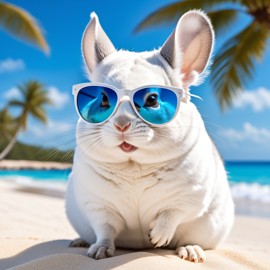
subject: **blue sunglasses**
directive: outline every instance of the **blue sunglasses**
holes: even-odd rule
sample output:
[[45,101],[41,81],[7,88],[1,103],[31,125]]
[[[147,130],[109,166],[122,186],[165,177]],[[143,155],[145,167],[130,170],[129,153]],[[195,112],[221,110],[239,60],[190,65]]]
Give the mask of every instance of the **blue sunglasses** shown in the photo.
[[76,109],[81,118],[88,123],[95,124],[101,124],[109,119],[114,113],[124,97],[128,98],[136,114],[144,121],[152,125],[157,125],[157,126],[166,124],[173,120],[179,109],[180,102],[185,95],[184,91],[178,88],[169,86],[149,85],[137,88],[133,90],[119,89],[103,83],[85,83],[72,86]]

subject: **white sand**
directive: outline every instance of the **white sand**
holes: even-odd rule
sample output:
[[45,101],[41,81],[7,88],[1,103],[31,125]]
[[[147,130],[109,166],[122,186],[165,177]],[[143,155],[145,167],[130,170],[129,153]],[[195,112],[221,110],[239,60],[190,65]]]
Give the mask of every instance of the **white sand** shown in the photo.
[[52,162],[42,162],[38,161],[18,160],[0,160],[0,169],[66,169],[71,168],[72,165],[68,163]]
[[49,269],[64,270],[120,269],[125,270],[150,270],[199,269],[228,270],[259,269],[270,270],[270,219],[263,219],[238,216],[232,232],[227,241],[216,250],[206,251],[207,259],[204,264],[196,264],[181,260],[172,251],[157,249],[134,252],[118,250],[115,257],[97,261],[86,257],[86,248],[67,248],[69,241],[77,236],[69,224],[66,218],[63,198],[33,193],[34,190],[18,189],[17,184],[0,181],[0,269],[41,270]]

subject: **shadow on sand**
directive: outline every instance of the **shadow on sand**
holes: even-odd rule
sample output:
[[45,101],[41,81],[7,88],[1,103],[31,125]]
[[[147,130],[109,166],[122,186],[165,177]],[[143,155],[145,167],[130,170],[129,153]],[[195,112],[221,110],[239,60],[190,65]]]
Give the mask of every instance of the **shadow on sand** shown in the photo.
[[87,248],[69,248],[68,245],[71,241],[67,240],[55,240],[35,245],[11,257],[0,260],[0,270],[14,269],[19,270],[32,270],[30,269],[41,270],[50,269],[57,270],[64,269],[66,270],[71,269],[75,270],[76,269],[84,270],[99,269],[107,270],[126,264],[131,261],[136,260],[141,260],[146,257],[171,255],[175,252],[167,250],[160,250],[157,255],[156,250],[147,250],[147,252],[141,252],[126,250],[117,250],[115,255],[118,257],[109,258],[97,261],[86,256]]

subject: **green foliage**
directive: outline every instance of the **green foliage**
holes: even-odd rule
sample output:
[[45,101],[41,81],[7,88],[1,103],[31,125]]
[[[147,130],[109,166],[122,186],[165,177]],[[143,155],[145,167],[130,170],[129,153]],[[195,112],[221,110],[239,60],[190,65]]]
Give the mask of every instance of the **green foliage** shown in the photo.
[[253,59],[261,59],[267,46],[267,40],[270,35],[270,33],[266,27],[260,26],[257,22],[253,22],[237,35],[227,41],[217,55],[212,68],[213,83],[216,90],[217,88],[216,94],[223,109],[230,104],[235,96],[242,90],[244,84],[248,82],[248,80],[252,78],[254,67],[254,63]]
[[8,108],[6,107],[0,111],[0,138],[2,138],[2,140],[9,139],[11,138],[15,131],[16,125],[16,121],[11,115],[9,112]]
[[[6,159],[19,160],[25,160],[46,161],[50,161],[68,163],[72,163],[74,151],[73,150],[67,151],[61,151],[56,149],[50,148],[52,149],[48,148],[47,149],[36,146],[32,146],[24,144],[17,142],[13,148],[10,152],[6,157]],[[2,151],[7,143],[8,142],[2,141],[1,140],[0,147],[0,152]]]
[[8,32],[14,36],[18,38],[32,43],[36,45],[42,49],[45,53],[49,53],[49,48],[47,43],[43,35],[41,30],[36,21],[29,13],[22,9],[14,5],[0,1],[0,25]]
[[[173,3],[159,9],[152,13],[139,24],[135,30],[135,33],[151,27],[166,23],[169,24],[176,21],[186,12],[193,9],[201,9],[206,11],[212,22],[214,28],[217,33],[222,33],[223,28],[228,28],[236,19],[239,13],[245,14],[253,19],[248,27],[244,29],[228,40],[216,55],[212,69],[212,73],[211,80],[213,84],[215,93],[222,108],[230,106],[234,97],[243,90],[248,81],[253,78],[255,61],[261,58],[266,50],[268,38],[270,37],[270,0],[186,0]],[[230,8],[225,8],[227,3],[230,3]]]
[[[226,10],[223,15],[227,17],[221,19],[218,16],[218,11],[212,10],[217,4],[221,4],[227,2],[240,2],[231,0],[227,1],[221,0],[186,0],[184,1],[180,1],[170,4],[159,9],[153,12],[149,15],[135,28],[135,32],[139,32],[146,29],[166,24],[170,24],[175,22],[185,13],[190,10],[194,10],[194,9],[207,11],[205,12],[210,13],[212,12],[212,17],[215,19],[219,19],[219,22],[216,23],[216,27],[224,27],[223,22],[226,24],[233,18],[235,18],[235,14],[233,9]],[[215,23],[213,19],[213,25]],[[211,14],[209,16],[211,19]]]
[[9,101],[8,106],[13,106],[18,107],[22,110],[20,114],[14,121],[15,125],[13,130],[14,131],[11,137],[9,134],[9,128],[8,117],[7,118],[8,112],[6,108],[2,117],[0,119],[0,123],[3,127],[3,137],[8,139],[8,142],[6,146],[0,153],[0,160],[6,157],[15,145],[18,135],[21,130],[26,130],[29,115],[31,115],[43,123],[47,123],[47,119],[45,109],[45,105],[49,105],[53,103],[48,96],[48,92],[46,91],[41,83],[37,81],[30,81],[25,84],[18,87],[21,93],[21,97],[18,99],[14,99]]
[[44,106],[47,105],[52,105],[52,101],[49,99],[48,94],[44,87],[40,82],[36,81],[30,81],[18,87],[21,93],[21,99],[14,99],[9,101],[8,105],[17,107],[21,108],[22,112],[19,118],[20,128],[25,129],[27,128],[27,120],[29,115],[31,115],[43,123],[47,124],[47,119]]
[[210,19],[212,23],[213,27],[217,33],[217,34],[221,34],[222,29],[223,30],[227,30],[235,21],[239,12],[238,10],[232,9],[225,9],[221,10],[211,11],[207,12],[207,14]]

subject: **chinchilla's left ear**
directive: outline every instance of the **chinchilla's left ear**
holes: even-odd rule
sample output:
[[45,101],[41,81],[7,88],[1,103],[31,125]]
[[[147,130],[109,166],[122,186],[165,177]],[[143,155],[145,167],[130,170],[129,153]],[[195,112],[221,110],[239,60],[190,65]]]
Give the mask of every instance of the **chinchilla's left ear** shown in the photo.
[[107,56],[116,50],[112,43],[102,28],[99,22],[98,16],[93,12],[91,15],[91,19],[84,32],[82,42],[82,51],[84,59],[89,70],[91,74],[98,63],[99,63]]
[[161,54],[173,68],[178,69],[182,76],[183,86],[187,88],[191,85],[195,85],[198,81],[200,76],[205,70],[208,64],[212,52],[214,41],[214,32],[210,21],[204,13],[200,11],[189,11],[180,18],[174,31],[167,40],[160,50]]

